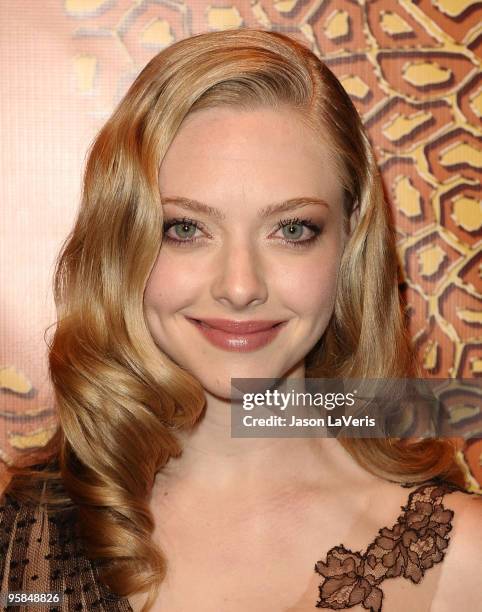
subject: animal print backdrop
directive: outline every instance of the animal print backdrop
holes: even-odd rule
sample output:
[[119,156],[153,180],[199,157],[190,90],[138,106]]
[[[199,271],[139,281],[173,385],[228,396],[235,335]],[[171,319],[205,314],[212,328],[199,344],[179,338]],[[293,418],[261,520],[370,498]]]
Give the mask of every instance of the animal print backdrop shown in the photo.
[[[359,109],[374,144],[398,231],[398,250],[403,271],[402,283],[413,337],[426,377],[482,377],[481,246],[482,231],[480,121],[482,113],[482,3],[475,0],[185,0],[19,0],[1,4],[2,131],[2,196],[1,285],[2,289],[0,381],[0,459],[6,464],[24,459],[30,450],[44,446],[55,428],[52,393],[48,384],[43,333],[55,320],[50,284],[54,258],[73,221],[79,200],[80,177],[86,151],[92,138],[142,66],[161,49],[179,39],[204,31],[246,26],[285,32],[307,45],[330,65]],[[458,456],[466,471],[471,490],[482,492],[482,439],[474,437],[462,445]],[[468,400],[453,406],[453,421],[467,428],[481,407]],[[480,425],[471,433],[481,436]]]

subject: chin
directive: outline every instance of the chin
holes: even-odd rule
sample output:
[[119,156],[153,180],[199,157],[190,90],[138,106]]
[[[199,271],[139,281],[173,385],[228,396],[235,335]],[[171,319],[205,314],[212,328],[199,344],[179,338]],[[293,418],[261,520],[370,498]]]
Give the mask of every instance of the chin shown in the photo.
[[232,402],[231,391],[231,386],[229,382],[227,385],[213,385],[203,386],[206,392],[220,400],[223,400],[227,402]]
[[[289,375],[291,370],[282,369],[276,370],[270,367],[269,371],[263,371],[261,367],[247,366],[236,368],[231,372],[220,372],[218,368],[218,374],[214,378],[211,372],[208,376],[204,376],[200,373],[192,373],[199,381],[205,390],[212,395],[222,399],[231,400],[232,394],[232,390],[231,379],[280,379]],[[256,388],[256,384],[249,386],[249,392],[265,392],[266,386],[264,383],[259,383],[259,389]]]

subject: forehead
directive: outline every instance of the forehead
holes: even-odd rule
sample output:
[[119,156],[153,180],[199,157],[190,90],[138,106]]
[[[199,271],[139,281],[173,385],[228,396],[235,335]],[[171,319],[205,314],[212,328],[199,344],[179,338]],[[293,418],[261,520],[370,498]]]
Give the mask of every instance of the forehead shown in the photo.
[[225,202],[234,201],[239,203],[251,201],[261,204],[293,197],[316,196],[332,201],[342,197],[342,188],[332,156],[332,149],[327,139],[309,129],[294,110],[261,108],[253,110],[245,110],[224,107],[200,110],[189,115],[180,127],[161,164],[159,180],[162,195],[178,195],[209,202]]

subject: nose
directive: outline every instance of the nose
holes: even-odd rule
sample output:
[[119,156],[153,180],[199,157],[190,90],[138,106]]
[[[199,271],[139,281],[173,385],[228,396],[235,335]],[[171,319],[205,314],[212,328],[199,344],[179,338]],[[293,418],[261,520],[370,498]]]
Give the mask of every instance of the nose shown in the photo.
[[211,291],[213,298],[229,308],[236,310],[241,310],[251,305],[261,304],[266,301],[268,293],[265,275],[260,257],[254,248],[245,242],[241,242],[235,245],[227,244],[218,254],[217,273],[212,284]]

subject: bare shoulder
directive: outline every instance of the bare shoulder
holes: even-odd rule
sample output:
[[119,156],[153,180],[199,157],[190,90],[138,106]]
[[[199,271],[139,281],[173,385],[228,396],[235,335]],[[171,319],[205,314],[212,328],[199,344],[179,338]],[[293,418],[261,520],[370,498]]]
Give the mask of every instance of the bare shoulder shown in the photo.
[[482,584],[480,580],[480,568],[482,564],[482,496],[474,494],[470,495],[457,491],[444,496],[443,503],[445,509],[453,511],[452,526],[450,533],[450,540],[442,565],[440,578],[433,609],[437,612],[450,612],[462,605],[469,610],[482,609]]

